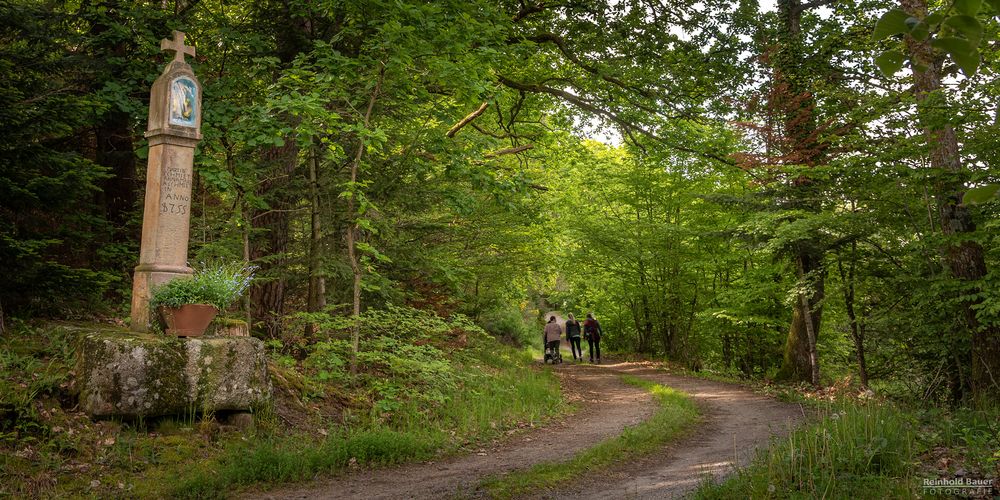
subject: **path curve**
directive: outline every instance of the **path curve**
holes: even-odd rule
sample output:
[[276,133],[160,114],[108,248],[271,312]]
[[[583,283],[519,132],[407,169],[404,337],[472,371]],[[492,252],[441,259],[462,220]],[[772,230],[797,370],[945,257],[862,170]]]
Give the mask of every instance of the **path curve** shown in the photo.
[[614,467],[595,478],[578,482],[559,492],[559,497],[593,500],[614,499],[659,499],[680,498],[690,493],[707,479],[718,481],[749,463],[757,450],[768,445],[771,438],[784,436],[803,420],[804,412],[800,405],[781,402],[737,385],[669,374],[646,364],[621,365],[620,371],[683,391],[695,401],[702,416],[697,429],[658,452],[633,462]]
[[708,475],[718,479],[747,462],[756,448],[766,445],[771,437],[783,435],[802,419],[802,410],[798,405],[779,402],[736,385],[668,374],[649,363],[617,363],[601,365],[577,365],[571,362],[555,367],[568,400],[580,402],[580,409],[572,416],[500,441],[471,454],[429,462],[354,472],[330,478],[256,494],[253,498],[360,498],[369,499],[456,498],[481,496],[484,492],[475,490],[476,485],[485,477],[523,469],[541,462],[562,461],[591,446],[649,418],[656,408],[648,392],[622,383],[620,375],[627,373],[689,393],[698,406],[703,417],[696,429],[660,451],[632,462],[593,473],[557,491],[538,491],[533,498],[668,498],[682,496],[692,490]]
[[356,498],[373,499],[450,498],[476,495],[475,486],[486,476],[506,473],[541,462],[565,460],[596,443],[621,433],[626,426],[633,426],[649,418],[656,409],[651,397],[646,391],[624,384],[618,375],[601,366],[589,365],[574,365],[570,362],[555,367],[568,400],[578,402],[581,408],[572,415],[526,432],[517,434],[471,454],[429,462],[360,471],[301,485],[259,493],[256,498],[268,499],[281,498]]

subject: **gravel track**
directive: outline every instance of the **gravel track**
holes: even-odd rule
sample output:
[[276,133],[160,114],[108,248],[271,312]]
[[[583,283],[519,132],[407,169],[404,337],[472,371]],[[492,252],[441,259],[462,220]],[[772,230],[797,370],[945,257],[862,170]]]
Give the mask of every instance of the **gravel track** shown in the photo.
[[304,498],[423,499],[481,497],[484,493],[474,488],[484,477],[520,470],[542,462],[561,461],[649,418],[656,409],[649,393],[621,382],[621,375],[626,373],[681,390],[693,398],[703,416],[695,429],[660,451],[636,461],[593,472],[562,489],[540,491],[531,498],[672,498],[690,492],[706,475],[718,479],[748,461],[754,449],[766,445],[771,437],[784,434],[802,418],[798,405],[782,403],[735,385],[667,374],[648,363],[575,364],[571,361],[554,367],[563,385],[566,398],[579,404],[579,409],[573,415],[552,421],[546,425],[514,434],[468,454],[428,462],[368,470],[350,471],[337,476],[240,497],[268,499]]

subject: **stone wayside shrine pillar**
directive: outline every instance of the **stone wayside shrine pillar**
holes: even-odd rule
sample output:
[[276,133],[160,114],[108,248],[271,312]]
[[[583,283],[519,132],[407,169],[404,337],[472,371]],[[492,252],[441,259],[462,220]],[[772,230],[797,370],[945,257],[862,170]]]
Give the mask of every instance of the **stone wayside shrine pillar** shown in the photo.
[[191,192],[194,150],[201,138],[201,87],[190,66],[184,59],[185,54],[195,56],[195,48],[184,45],[184,33],[174,31],[172,40],[161,40],[161,49],[171,52],[175,56],[152,86],[146,136],[149,142],[147,174],[142,234],[139,263],[134,272],[131,314],[131,326],[134,331],[145,332],[151,328],[151,313],[149,306],[152,288],[180,276],[192,274],[192,269],[187,266]]
[[178,277],[193,274],[187,263],[194,150],[201,137],[201,86],[184,57],[195,53],[194,48],[184,45],[184,33],[175,31],[172,38],[161,41],[161,47],[175,56],[152,86],[147,133],[149,150],[140,259],[134,275],[131,320],[131,330],[110,327],[86,328],[80,333],[78,379],[80,407],[95,418],[131,418],[189,414],[192,410],[217,416],[221,422],[238,420],[245,421],[250,412],[267,408],[272,404],[272,389],[267,366],[268,357],[261,340],[247,336],[219,336],[228,330],[218,322],[209,328],[216,335],[185,339],[151,332],[152,316],[149,306],[152,288]]

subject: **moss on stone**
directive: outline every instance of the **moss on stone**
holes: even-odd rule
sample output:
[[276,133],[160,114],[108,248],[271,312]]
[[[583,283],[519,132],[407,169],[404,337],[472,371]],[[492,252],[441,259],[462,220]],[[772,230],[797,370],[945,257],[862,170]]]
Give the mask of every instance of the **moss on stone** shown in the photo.
[[139,417],[186,414],[193,408],[205,412],[225,410],[249,411],[253,406],[270,402],[271,386],[266,367],[266,354],[261,340],[248,337],[202,338],[187,339],[129,332],[115,329],[104,329],[82,334],[78,351],[78,373],[81,381],[80,402],[84,410],[96,417]]
[[[216,317],[206,330],[205,337],[222,336],[249,336],[249,328],[247,322],[243,320],[235,318],[220,317]],[[234,332],[243,332],[242,335],[233,333]]]
[[248,325],[246,321],[242,319],[218,316],[212,322],[220,326],[227,327],[243,326]]

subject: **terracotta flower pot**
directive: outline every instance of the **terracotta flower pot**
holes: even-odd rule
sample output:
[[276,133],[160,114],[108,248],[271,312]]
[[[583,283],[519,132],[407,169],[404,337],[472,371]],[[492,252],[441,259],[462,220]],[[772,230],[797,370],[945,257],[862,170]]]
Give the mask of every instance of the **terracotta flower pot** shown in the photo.
[[167,326],[166,334],[181,337],[194,337],[201,336],[218,313],[218,309],[214,305],[204,304],[187,304],[177,308],[162,306],[158,308],[160,314]]

